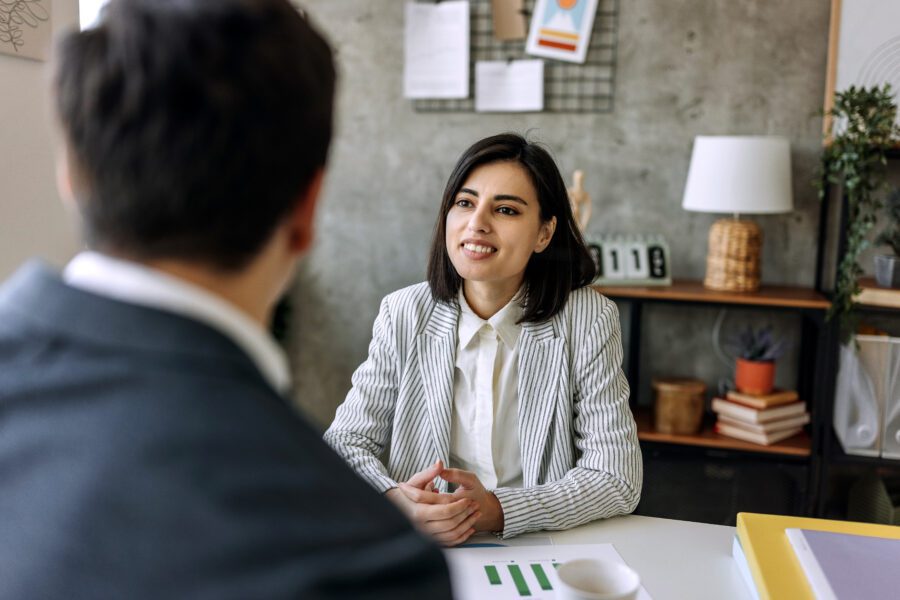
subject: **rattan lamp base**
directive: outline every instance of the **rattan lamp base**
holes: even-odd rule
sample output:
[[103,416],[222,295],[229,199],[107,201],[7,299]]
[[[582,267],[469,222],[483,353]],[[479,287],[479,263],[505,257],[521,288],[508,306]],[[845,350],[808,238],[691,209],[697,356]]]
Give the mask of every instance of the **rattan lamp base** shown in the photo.
[[761,232],[759,227],[751,221],[734,219],[722,219],[715,222],[710,229],[706,273],[704,284],[707,288],[724,291],[749,292],[758,290],[760,282],[760,264]]

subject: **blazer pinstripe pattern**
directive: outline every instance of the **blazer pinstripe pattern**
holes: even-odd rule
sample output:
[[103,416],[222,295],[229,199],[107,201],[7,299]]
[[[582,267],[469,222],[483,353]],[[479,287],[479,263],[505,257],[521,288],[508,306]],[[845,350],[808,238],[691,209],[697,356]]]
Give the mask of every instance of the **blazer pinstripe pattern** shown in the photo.
[[[642,463],[634,421],[628,405],[629,388],[621,368],[622,349],[618,311],[614,303],[587,287],[572,292],[563,310],[543,323],[524,323],[519,339],[518,391],[519,397],[518,417],[524,488],[500,488],[493,490],[504,511],[504,538],[535,530],[562,530],[601,518],[632,512],[639,501],[642,478]],[[367,360],[353,373],[352,387],[324,438],[375,489],[382,493],[441,459],[448,464],[459,305],[434,302],[426,282],[391,293],[383,300],[375,322]],[[437,481],[440,491],[447,491],[446,481]]]

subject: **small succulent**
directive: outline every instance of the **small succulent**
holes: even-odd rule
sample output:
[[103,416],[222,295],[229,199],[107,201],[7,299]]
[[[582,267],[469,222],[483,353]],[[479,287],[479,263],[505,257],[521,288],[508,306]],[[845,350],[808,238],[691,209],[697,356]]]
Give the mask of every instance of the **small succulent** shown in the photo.
[[731,339],[728,345],[737,357],[745,360],[759,362],[771,362],[781,357],[787,349],[787,343],[785,337],[775,337],[772,326],[768,326],[757,328],[748,325],[745,329]]
[[895,256],[900,257],[900,189],[895,189],[889,196],[885,204],[885,210],[887,214],[889,223],[877,238],[876,243],[878,245],[887,246],[891,248]]

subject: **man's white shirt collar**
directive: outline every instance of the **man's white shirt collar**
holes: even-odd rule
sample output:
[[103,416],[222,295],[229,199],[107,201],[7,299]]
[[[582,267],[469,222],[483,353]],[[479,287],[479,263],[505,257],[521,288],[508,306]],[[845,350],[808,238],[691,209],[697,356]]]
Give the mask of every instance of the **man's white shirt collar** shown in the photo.
[[78,253],[65,269],[62,277],[68,285],[113,299],[177,314],[203,323],[224,334],[246,353],[272,387],[280,393],[286,393],[290,387],[290,373],[286,356],[272,337],[245,313],[224,299],[187,281],[134,262],[118,259],[93,251]]

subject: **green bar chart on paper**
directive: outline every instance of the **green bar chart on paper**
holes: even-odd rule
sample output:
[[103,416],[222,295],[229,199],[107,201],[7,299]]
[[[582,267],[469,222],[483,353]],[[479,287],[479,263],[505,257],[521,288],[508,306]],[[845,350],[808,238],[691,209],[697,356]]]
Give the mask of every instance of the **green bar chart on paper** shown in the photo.
[[[506,546],[459,548],[448,549],[444,552],[450,569],[455,598],[463,600],[479,600],[487,597],[493,600],[550,600],[556,597],[557,578],[556,571],[561,563],[578,558],[592,558],[625,563],[611,544],[587,544],[583,545]],[[644,589],[638,595],[639,600],[650,600]]]
[[[483,569],[488,583],[492,586],[507,586],[514,589],[519,597],[534,597],[532,586],[537,591],[549,592],[553,590],[553,586],[544,568],[552,568],[556,566],[553,561],[539,562],[532,562],[526,565],[522,565],[514,561],[506,563],[494,563],[484,565]],[[534,579],[530,582],[522,572],[526,573],[530,572]]]

